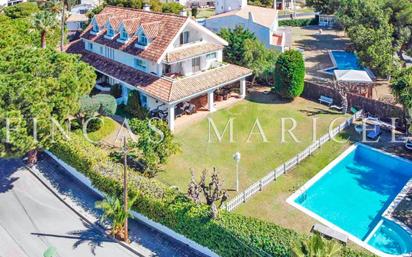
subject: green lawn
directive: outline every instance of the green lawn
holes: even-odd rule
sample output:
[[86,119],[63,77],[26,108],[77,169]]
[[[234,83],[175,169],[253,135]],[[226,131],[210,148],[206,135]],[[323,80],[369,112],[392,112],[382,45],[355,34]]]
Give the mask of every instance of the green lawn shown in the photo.
[[108,117],[102,117],[103,123],[102,127],[98,130],[90,133],[88,133],[88,137],[93,141],[98,142],[112,134],[116,129],[116,121]]
[[214,15],[215,13],[215,9],[211,8],[206,8],[200,9],[199,7],[198,11],[198,15],[196,17],[197,19],[208,18]]
[[[226,133],[221,143],[217,139],[212,132],[211,137],[212,141],[208,142],[209,135],[208,130],[209,125],[207,119],[184,129],[175,135],[177,140],[181,145],[183,152],[171,157],[165,168],[165,172],[159,174],[158,179],[170,185],[177,185],[181,191],[185,191],[190,180],[190,169],[194,167],[197,178],[204,168],[211,170],[215,166],[224,179],[224,187],[230,189],[235,188],[235,164],[232,157],[237,150],[243,155],[240,164],[240,188],[244,189],[264,176],[269,172],[301,151],[312,143],[312,118],[317,118],[317,136],[319,137],[327,132],[330,121],[342,116],[338,113],[329,111],[327,107],[298,97],[294,102],[281,102],[272,95],[259,94],[251,95],[251,100],[245,100],[227,109],[221,110],[210,115],[218,128],[222,132],[229,118],[235,118],[233,124],[234,143],[230,143],[228,133]],[[289,135],[285,135],[286,142],[281,143],[281,118],[293,117],[298,123],[294,133],[301,142],[295,143]],[[261,136],[256,134],[251,136],[249,143],[246,141],[256,119],[258,119],[269,142],[263,142]],[[291,121],[286,121],[286,128],[291,128]],[[236,192],[232,192],[229,196],[234,196]],[[343,118],[336,123],[341,123]],[[253,131],[257,133],[258,128]]]
[[[305,160],[293,170],[286,174],[281,176],[278,180],[268,185],[263,191],[258,193],[244,204],[240,205],[235,211],[246,216],[250,216],[265,220],[303,233],[309,233],[311,226],[317,222],[307,215],[287,203],[286,200],[289,196],[343,152],[351,143],[341,144],[333,141],[329,141],[312,156]],[[344,137],[340,135],[339,137]]]

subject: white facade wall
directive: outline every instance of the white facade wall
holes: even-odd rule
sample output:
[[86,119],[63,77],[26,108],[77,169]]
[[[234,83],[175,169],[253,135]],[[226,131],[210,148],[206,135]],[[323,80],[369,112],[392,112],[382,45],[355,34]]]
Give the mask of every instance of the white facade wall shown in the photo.
[[215,5],[216,9],[215,10],[216,14],[218,14],[231,11],[240,9],[246,6],[247,4],[247,0],[216,0]]
[[268,48],[272,47],[271,43],[272,41],[272,36],[274,31],[273,28],[277,28],[277,24],[273,24],[272,29],[258,24],[248,19],[245,19],[239,16],[233,15],[234,16],[229,16],[218,18],[211,19],[207,19],[205,26],[209,29],[215,32],[219,32],[221,29],[226,28],[233,29],[237,27],[237,26],[241,26],[249,30],[254,33],[259,40]]
[[0,6],[6,6],[8,2],[7,0],[0,0]]

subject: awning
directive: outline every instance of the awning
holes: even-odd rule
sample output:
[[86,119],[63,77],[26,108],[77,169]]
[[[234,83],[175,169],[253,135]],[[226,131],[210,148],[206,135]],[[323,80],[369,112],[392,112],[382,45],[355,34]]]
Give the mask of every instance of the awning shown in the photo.
[[373,83],[373,82],[369,75],[366,71],[360,70],[334,70],[334,74],[337,81],[348,82],[367,83]]

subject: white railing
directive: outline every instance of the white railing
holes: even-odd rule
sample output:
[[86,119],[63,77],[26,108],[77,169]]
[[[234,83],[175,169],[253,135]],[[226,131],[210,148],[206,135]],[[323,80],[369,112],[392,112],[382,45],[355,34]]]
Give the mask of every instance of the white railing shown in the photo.
[[349,118],[344,122],[337,127],[321,137],[315,142],[309,146],[304,150],[295,156],[268,173],[265,177],[256,182],[239,194],[229,201],[225,206],[226,210],[231,211],[241,204],[247,201],[251,197],[255,194],[263,189],[267,185],[273,181],[275,181],[278,177],[294,168],[296,166],[302,161],[313,153],[318,149],[324,144],[333,138],[341,132],[352,124],[353,120],[360,118],[362,114],[362,111],[359,111]]

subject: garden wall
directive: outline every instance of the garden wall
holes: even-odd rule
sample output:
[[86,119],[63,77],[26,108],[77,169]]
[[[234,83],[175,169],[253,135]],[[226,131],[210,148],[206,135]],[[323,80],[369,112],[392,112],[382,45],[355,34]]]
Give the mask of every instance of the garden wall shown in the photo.
[[[397,125],[398,128],[403,129],[405,128],[404,112],[401,107],[396,105],[385,103],[380,101],[349,93],[348,98],[349,107],[354,107],[360,109],[377,116],[381,119],[385,121],[390,121],[390,118],[399,118],[400,120]],[[312,82],[305,81],[305,88],[302,97],[315,101],[318,101],[321,95],[333,98],[334,104],[339,105],[341,104],[340,95],[331,88],[327,86],[320,85]]]

